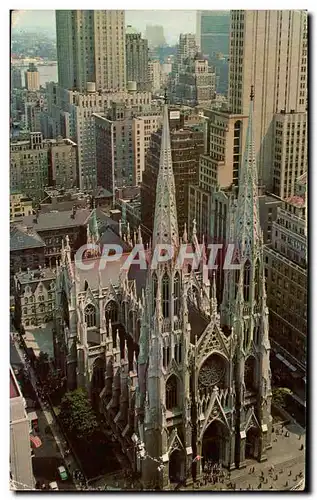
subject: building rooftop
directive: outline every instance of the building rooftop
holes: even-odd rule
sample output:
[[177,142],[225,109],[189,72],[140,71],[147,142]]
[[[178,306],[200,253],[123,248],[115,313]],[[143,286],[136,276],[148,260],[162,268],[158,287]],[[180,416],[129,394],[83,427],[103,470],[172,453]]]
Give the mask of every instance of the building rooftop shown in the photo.
[[54,211],[46,213],[39,213],[36,219],[35,215],[27,216],[22,219],[24,225],[28,226],[32,226],[37,231],[41,231],[57,229],[61,228],[74,227],[85,225],[90,217],[91,211],[90,209],[77,209],[74,213],[73,210],[63,211]]
[[[19,251],[32,248],[40,248],[46,246],[42,239],[34,229],[31,225],[12,224],[10,227],[10,251]],[[29,216],[25,218],[32,219],[33,216]]]
[[126,35],[133,35],[140,34],[140,32],[130,25],[129,24],[126,28]]
[[40,268],[36,270],[23,271],[16,273],[16,277],[18,281],[22,284],[35,282],[55,279],[56,278],[56,274],[54,269],[46,268]]
[[[99,276],[98,269],[100,272],[101,284],[102,288],[107,288],[111,284],[115,286],[119,284],[120,276],[125,277],[126,275],[129,281],[135,280],[136,284],[137,293],[141,292],[142,287],[145,287],[147,273],[147,269],[140,269],[140,264],[133,264],[126,270],[122,268],[127,259],[130,254],[128,253],[123,253],[120,258],[116,261],[107,262],[104,269],[101,268],[103,264],[102,260],[100,257],[93,259],[85,259],[83,262],[83,266],[76,264],[76,262],[72,263],[73,269],[76,267],[76,272],[79,279],[79,291],[85,291],[85,281],[91,290],[97,290],[99,286]],[[145,251],[146,259],[149,260],[150,256],[149,252]],[[83,267],[90,265],[91,269],[84,269]]]
[[12,399],[20,396],[20,392],[15,378],[14,377],[12,372],[10,369],[10,399]]
[[113,196],[113,194],[109,191],[101,186],[100,186],[98,187],[97,187],[93,194],[93,197],[98,199],[99,198],[112,198]]
[[297,207],[303,207],[305,206],[305,202],[304,198],[303,198],[299,196],[294,196],[287,198],[285,201],[288,203]]

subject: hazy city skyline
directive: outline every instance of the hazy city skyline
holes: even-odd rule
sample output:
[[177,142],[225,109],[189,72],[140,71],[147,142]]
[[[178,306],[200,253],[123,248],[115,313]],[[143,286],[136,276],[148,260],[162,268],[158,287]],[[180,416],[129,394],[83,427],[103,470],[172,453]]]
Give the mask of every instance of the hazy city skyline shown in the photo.
[[[173,44],[177,43],[178,39],[180,33],[195,33],[196,29],[196,11],[192,10],[125,10],[126,15],[125,24],[130,24],[144,34],[146,25],[153,25],[157,24],[163,26],[165,37],[168,43]],[[23,10],[15,11],[13,23],[14,27],[22,29],[41,28],[55,32],[55,10]]]

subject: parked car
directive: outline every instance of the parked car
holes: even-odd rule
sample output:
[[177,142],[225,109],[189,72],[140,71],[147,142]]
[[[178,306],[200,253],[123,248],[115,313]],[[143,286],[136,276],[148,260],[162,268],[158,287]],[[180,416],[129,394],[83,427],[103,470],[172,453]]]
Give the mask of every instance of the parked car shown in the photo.
[[49,489],[52,490],[59,490],[57,483],[58,482],[52,482],[50,483],[49,484]]
[[60,477],[63,481],[68,479],[68,475],[66,470],[64,466],[59,466],[58,469],[58,473]]

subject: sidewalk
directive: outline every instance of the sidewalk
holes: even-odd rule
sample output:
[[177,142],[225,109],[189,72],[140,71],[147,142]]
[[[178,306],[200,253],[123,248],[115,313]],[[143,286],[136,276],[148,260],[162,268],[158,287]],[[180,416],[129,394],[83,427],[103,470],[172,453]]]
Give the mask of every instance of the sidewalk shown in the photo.
[[[305,481],[299,476],[300,472],[305,477],[305,430],[295,423],[292,423],[283,427],[283,432],[281,435],[281,425],[276,426],[279,430],[279,434],[272,433],[272,449],[268,450],[267,455],[267,461],[260,463],[253,460],[247,460],[247,464],[246,468],[239,470],[233,470],[229,476],[226,470],[226,477],[223,482],[218,482],[215,484],[210,483],[195,487],[181,489],[185,491],[193,489],[196,490],[233,490],[231,483],[235,484],[236,491],[240,490],[271,491],[278,491],[289,490],[295,486],[301,485],[302,490],[305,486]],[[268,470],[273,466],[274,470],[273,474]],[[285,437],[287,432],[290,437]],[[254,466],[254,472],[250,471]],[[303,450],[300,449],[303,444]]]
[[[28,370],[29,378],[32,384],[34,390],[37,395],[39,403],[49,425],[56,443],[59,449],[61,455],[65,461],[65,463],[71,476],[75,470],[80,468],[71,452],[66,459],[65,455],[65,451],[69,449],[68,445],[65,441],[62,433],[51,410],[47,408],[47,404],[44,405],[38,393],[37,388],[37,378],[35,373],[30,363],[25,363],[24,358],[24,352],[19,346],[17,342],[13,340],[17,351],[23,364],[27,366]],[[73,479],[73,481],[77,490],[82,490],[80,484]]]

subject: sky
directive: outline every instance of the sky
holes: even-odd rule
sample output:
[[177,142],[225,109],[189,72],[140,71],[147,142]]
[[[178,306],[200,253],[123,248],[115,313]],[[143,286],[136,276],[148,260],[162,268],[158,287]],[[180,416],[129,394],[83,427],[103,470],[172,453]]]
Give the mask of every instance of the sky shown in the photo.
[[[146,25],[163,25],[165,37],[169,44],[176,44],[180,33],[195,33],[196,27],[196,11],[190,10],[126,10],[126,25],[130,24],[135,28],[144,34]],[[16,28],[21,29],[41,28],[45,30],[55,31],[55,15],[53,10],[24,10],[22,11],[15,11],[13,18],[13,24]]]

